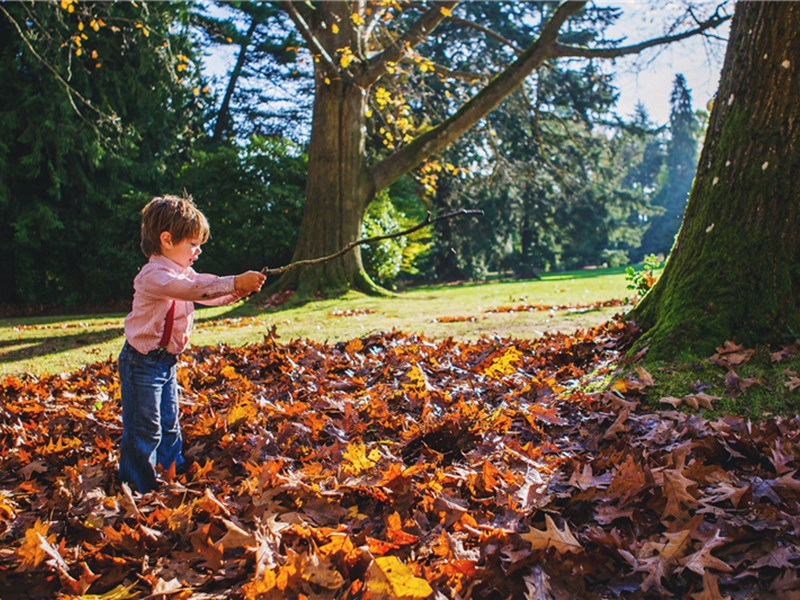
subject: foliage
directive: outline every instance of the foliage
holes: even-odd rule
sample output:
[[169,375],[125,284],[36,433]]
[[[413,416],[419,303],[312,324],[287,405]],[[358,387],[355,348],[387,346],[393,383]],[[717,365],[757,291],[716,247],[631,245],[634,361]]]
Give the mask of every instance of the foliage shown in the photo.
[[249,269],[258,270],[266,266],[276,267],[290,262],[296,239],[303,199],[307,158],[300,147],[285,139],[277,138],[262,138],[253,136],[244,146],[220,146],[214,149],[195,151],[182,167],[177,178],[177,188],[186,190],[193,194],[198,205],[209,219],[212,236],[205,246],[201,264],[204,271],[224,274]]
[[182,25],[186,16],[184,4],[75,3],[66,0],[61,3],[15,3],[3,5],[0,20],[0,75],[4,82],[0,98],[0,200],[0,251],[4,255],[0,301],[11,302],[70,304],[107,301],[128,293],[137,262],[138,210],[149,195],[161,193],[199,129],[204,94],[189,35]]
[[662,261],[656,256],[651,254],[645,257],[643,264],[641,269],[637,269],[633,266],[628,266],[626,270],[626,279],[629,282],[627,288],[633,291],[637,297],[641,297],[652,287],[656,280],[654,272],[662,267]]
[[231,66],[224,75],[217,75],[212,84],[219,92],[220,104],[213,116],[212,138],[216,143],[245,140],[253,135],[265,137],[286,137],[298,143],[307,139],[310,126],[309,119],[313,94],[312,86],[311,57],[302,49],[302,41],[286,15],[274,2],[228,2],[216,1],[199,7],[192,15],[203,36],[201,44],[210,55],[232,55]]
[[[397,277],[400,272],[405,249],[408,243],[407,238],[399,237],[379,241],[369,245],[361,252],[365,267],[369,275],[381,285],[391,285]],[[363,237],[379,236],[394,233],[402,229],[400,222],[402,215],[392,203],[386,191],[378,194],[366,211],[362,228]]]
[[661,207],[663,213],[652,218],[642,243],[641,253],[668,255],[680,226],[697,166],[697,147],[705,115],[695,113],[692,109],[691,93],[682,74],[676,74],[670,98],[671,109],[669,128],[669,139],[666,145],[665,167],[661,177],[660,185],[653,201],[656,206]]
[[[163,473],[167,481],[159,492],[141,496],[121,487],[114,474],[119,416],[118,389],[113,362],[98,363],[75,373],[41,378],[7,378],[0,383],[0,530],[6,551],[0,554],[0,593],[5,598],[102,595],[121,597],[177,595],[188,600],[218,593],[222,584],[229,599],[264,599],[322,595],[331,598],[428,598],[432,594],[478,598],[565,597],[668,597],[774,596],[797,587],[797,567],[791,559],[796,533],[784,524],[798,518],[797,418],[750,421],[645,409],[639,402],[659,377],[640,367],[620,378],[612,370],[636,332],[628,325],[611,323],[573,336],[554,334],[535,341],[505,338],[436,342],[413,334],[374,334],[327,346],[299,339],[280,345],[272,335],[259,344],[240,348],[200,348],[185,356],[177,373],[187,401],[181,405],[187,455],[194,461],[185,474]],[[611,381],[610,389],[589,394],[574,383],[590,374]],[[730,345],[711,358],[721,364],[739,364],[748,351]],[[670,400],[668,404],[704,406],[716,400],[693,392]],[[786,384],[798,387],[798,378],[786,375]]]

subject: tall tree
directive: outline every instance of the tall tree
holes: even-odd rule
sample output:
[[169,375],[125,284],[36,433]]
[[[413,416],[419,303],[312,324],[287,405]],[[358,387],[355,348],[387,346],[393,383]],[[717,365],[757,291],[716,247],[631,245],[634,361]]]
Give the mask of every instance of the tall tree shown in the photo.
[[661,278],[630,315],[647,331],[640,344],[650,347],[651,356],[673,356],[688,348],[704,353],[732,338],[746,344],[771,343],[797,339],[800,329],[800,195],[796,189],[800,172],[800,70],[796,67],[800,54],[800,4],[788,2],[740,2],[736,7],[727,52],[696,176],[679,235]]
[[697,150],[699,127],[698,118],[692,108],[691,92],[687,86],[685,77],[681,74],[676,74],[670,98],[671,109],[669,127],[670,138],[667,144],[666,165],[663,181],[654,201],[655,205],[663,209],[663,213],[652,218],[648,229],[642,242],[642,253],[668,255],[680,225],[692,185],[697,163]]
[[[414,22],[397,18],[398,2],[359,2],[282,2],[315,58],[315,92],[305,209],[294,259],[308,259],[332,253],[358,237],[364,212],[376,193],[455,141],[488,114],[530,75],[547,61],[570,56],[612,58],[681,38],[719,24],[725,19],[716,15],[693,30],[632,46],[613,48],[587,48],[578,41],[573,45],[559,41],[559,32],[572,16],[581,11],[587,2],[566,2],[559,5],[543,4],[548,15],[536,38],[483,86],[476,82],[477,92],[463,104],[454,104],[448,113],[429,119],[417,135],[409,135],[409,141],[374,163],[366,152],[365,136],[369,99],[378,81],[398,73],[398,65],[416,61],[420,68],[436,72],[436,66],[420,56],[424,41],[440,23],[451,17],[458,1],[408,5],[428,7]],[[339,292],[354,286],[365,290],[376,289],[364,271],[358,250],[338,259],[309,269],[289,272],[280,285],[295,288],[303,295]],[[400,21],[404,27],[394,29],[383,24]]]

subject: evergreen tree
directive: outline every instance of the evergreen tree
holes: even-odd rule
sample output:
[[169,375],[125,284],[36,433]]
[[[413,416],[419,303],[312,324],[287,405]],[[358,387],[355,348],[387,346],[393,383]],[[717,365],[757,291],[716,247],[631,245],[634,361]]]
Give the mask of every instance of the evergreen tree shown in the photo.
[[691,93],[682,74],[678,74],[675,78],[670,98],[671,110],[669,127],[670,135],[666,155],[666,166],[661,187],[653,203],[664,212],[651,219],[649,228],[642,242],[641,254],[661,254],[665,256],[669,253],[681,223],[697,165],[697,151],[699,127],[699,119],[692,109]]
[[138,212],[147,196],[164,192],[198,132],[203,92],[187,29],[185,5],[166,3],[143,4],[81,3],[65,0],[60,3],[6,3],[0,7],[0,141],[0,252],[3,256],[0,301],[7,303],[57,303],[63,305],[105,301],[129,295],[131,279],[142,259],[138,246]]

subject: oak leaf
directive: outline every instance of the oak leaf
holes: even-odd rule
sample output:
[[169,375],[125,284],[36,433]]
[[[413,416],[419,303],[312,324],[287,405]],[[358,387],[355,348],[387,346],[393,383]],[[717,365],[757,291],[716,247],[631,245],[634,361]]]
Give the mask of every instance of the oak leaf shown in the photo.
[[532,550],[554,548],[558,554],[575,553],[583,552],[583,548],[578,540],[574,536],[570,530],[569,525],[565,522],[563,531],[558,529],[552,518],[546,514],[545,516],[546,528],[543,532],[532,527],[529,532],[520,534],[520,537],[531,544]]
[[713,537],[706,541],[698,551],[680,560],[681,567],[677,571],[688,569],[702,576],[706,573],[707,569],[712,569],[724,572],[730,572],[734,570],[730,565],[712,555],[710,551],[724,544],[729,540],[720,536],[719,530],[715,530]]

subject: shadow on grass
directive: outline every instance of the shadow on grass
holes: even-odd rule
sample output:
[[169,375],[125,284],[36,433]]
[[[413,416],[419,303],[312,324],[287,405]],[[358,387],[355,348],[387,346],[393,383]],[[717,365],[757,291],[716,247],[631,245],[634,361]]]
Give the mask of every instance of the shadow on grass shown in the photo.
[[67,351],[86,346],[98,345],[123,335],[123,327],[115,327],[95,332],[78,332],[67,335],[62,334],[35,338],[14,339],[0,341],[0,362],[7,363],[61,353]]

